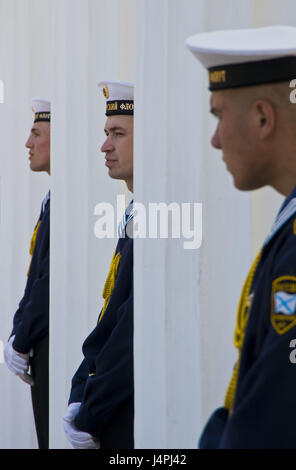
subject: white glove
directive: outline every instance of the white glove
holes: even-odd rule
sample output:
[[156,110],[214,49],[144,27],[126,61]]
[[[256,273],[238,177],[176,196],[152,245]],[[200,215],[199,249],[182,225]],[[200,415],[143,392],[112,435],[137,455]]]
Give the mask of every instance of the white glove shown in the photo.
[[15,375],[22,375],[26,372],[27,372],[29,365],[29,354],[27,355],[22,355],[16,351],[14,349],[12,345],[12,344],[14,340],[15,336],[12,336],[9,340],[4,349],[4,358],[7,366],[11,372]]
[[94,441],[93,437],[88,433],[78,430],[73,423],[74,419],[78,412],[81,405],[81,403],[74,402],[76,403],[71,403],[68,407],[67,411],[63,419],[64,430],[66,434],[69,441],[74,449],[99,449],[100,447],[99,443]]

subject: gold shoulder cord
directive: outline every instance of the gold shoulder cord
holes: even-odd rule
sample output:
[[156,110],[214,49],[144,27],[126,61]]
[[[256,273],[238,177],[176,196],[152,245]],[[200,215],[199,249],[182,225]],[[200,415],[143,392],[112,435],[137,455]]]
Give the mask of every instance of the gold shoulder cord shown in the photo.
[[27,272],[27,276],[29,276],[30,269],[33,255],[36,243],[36,240],[38,232],[41,222],[41,220],[39,219],[35,227],[31,240],[29,252],[31,256],[31,259],[29,267]]
[[238,351],[238,359],[235,365],[231,379],[225,396],[224,405],[229,411],[231,413],[233,407],[238,375],[242,349],[245,332],[248,319],[249,315],[250,305],[250,291],[252,283],[261,255],[262,250],[261,249],[252,265],[243,287],[241,294],[237,312],[236,323],[234,335],[234,344]]
[[119,263],[121,258],[121,255],[119,251],[116,255],[116,249],[112,258],[110,269],[107,277],[105,283],[102,296],[105,300],[102,310],[99,317],[99,322],[101,321],[107,307],[114,288],[117,275]]
[[[116,249],[115,251],[112,258],[111,264],[108,275],[106,279],[103,291],[103,297],[105,300],[104,305],[101,311],[99,316],[98,323],[101,321],[109,302],[112,293],[114,289],[116,279],[121,255],[119,252],[116,255]],[[93,372],[89,374],[89,377],[97,375],[95,374],[97,373]]]

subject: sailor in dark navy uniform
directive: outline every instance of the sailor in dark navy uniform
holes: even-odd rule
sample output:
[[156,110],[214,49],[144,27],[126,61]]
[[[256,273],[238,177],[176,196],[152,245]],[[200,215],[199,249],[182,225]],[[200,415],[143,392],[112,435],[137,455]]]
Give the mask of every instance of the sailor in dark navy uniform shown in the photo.
[[[68,410],[63,420],[65,432],[73,448],[110,448],[133,448],[134,444],[133,430],[134,412],[133,355],[133,247],[132,230],[133,206],[132,201],[126,211],[122,222],[119,227],[119,240],[113,256],[109,273],[103,291],[105,301],[96,326],[83,345],[84,359],[73,378]],[[129,190],[133,192],[133,85],[125,82],[100,82],[99,87],[103,92],[106,99],[106,112],[107,120],[105,126],[106,139],[101,149],[105,156],[110,177],[124,180]]]
[[296,448],[295,434],[296,410],[295,404],[296,372],[294,363],[290,360],[291,346],[296,336],[296,149],[296,107],[289,100],[291,79],[295,78],[296,62],[296,27],[275,26],[250,30],[224,31],[199,34],[188,39],[187,46],[209,71],[211,98],[211,111],[219,120],[211,145],[223,151],[223,159],[234,179],[235,186],[242,190],[250,190],[269,185],[287,197],[273,226],[252,266],[243,288],[238,308],[234,339],[234,343],[238,350],[238,357],[226,395],[224,405],[213,413],[205,427],[199,442],[200,448],[266,448]]
[[[30,248],[31,260],[24,295],[14,316],[12,333],[4,351],[5,362],[10,370],[31,386],[32,401],[39,448],[48,448],[48,354],[49,314],[49,235],[50,213],[50,196],[49,191],[42,203],[40,215],[33,234]],[[30,161],[30,167],[32,171],[45,171],[50,175],[50,103],[44,100],[33,99],[33,109],[35,116],[34,123],[25,146],[29,149]]]

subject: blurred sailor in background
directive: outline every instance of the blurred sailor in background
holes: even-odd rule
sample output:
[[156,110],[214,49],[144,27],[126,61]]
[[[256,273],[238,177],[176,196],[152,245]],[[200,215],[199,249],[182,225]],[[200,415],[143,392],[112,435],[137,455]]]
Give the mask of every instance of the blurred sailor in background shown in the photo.
[[290,81],[296,77],[296,28],[285,26],[273,26],[257,29],[212,32],[197,34],[187,40],[187,46],[208,71],[211,94],[210,105],[211,111],[218,121],[211,143],[217,149],[222,150],[223,159],[236,187],[241,190],[254,190],[268,185],[287,197],[250,271],[243,288],[239,304],[234,339],[234,343],[238,350],[238,357],[225,399],[224,406],[213,413],[202,434],[199,444],[201,448],[296,448],[294,424],[296,420],[295,393],[296,385],[296,369],[289,359],[291,339],[296,338],[296,106],[290,102]]

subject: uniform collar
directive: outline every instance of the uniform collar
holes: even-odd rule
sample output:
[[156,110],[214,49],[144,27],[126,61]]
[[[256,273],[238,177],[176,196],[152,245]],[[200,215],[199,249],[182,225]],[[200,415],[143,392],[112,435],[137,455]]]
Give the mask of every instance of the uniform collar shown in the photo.
[[127,225],[133,218],[135,213],[133,205],[134,202],[132,198],[126,210],[120,223],[119,222],[118,231],[118,237],[121,238],[125,236],[125,229]]
[[295,187],[289,196],[285,200],[282,205],[273,225],[266,240],[265,241],[264,246],[266,246],[274,236],[280,229],[296,212],[296,187]]
[[50,190],[49,190],[42,202],[41,207],[41,215],[43,214],[46,208],[47,204],[50,199]]

